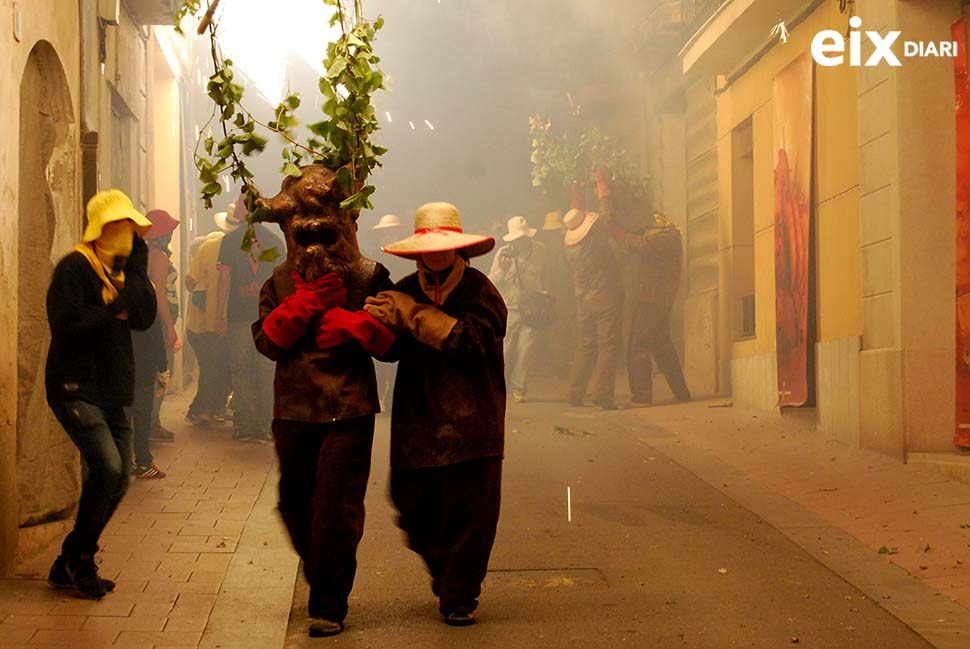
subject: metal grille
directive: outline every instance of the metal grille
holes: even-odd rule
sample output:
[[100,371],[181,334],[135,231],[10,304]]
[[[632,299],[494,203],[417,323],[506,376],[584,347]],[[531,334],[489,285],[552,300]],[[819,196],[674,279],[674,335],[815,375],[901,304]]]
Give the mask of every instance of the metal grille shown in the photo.
[[687,28],[687,33],[692,34],[696,32],[706,20],[712,16],[719,7],[729,0],[681,0],[682,4],[682,14],[684,22]]

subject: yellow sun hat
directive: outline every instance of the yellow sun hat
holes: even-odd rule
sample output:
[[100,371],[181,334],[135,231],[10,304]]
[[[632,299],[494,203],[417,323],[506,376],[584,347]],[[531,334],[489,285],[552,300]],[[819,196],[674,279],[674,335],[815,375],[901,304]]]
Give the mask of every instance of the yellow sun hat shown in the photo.
[[143,238],[152,226],[152,222],[135,209],[129,197],[119,190],[113,189],[100,192],[89,200],[86,211],[87,217],[87,223],[82,240],[86,243],[94,241],[100,238],[104,224],[129,219],[135,223],[135,232]]
[[463,233],[460,214],[457,207],[449,203],[441,202],[434,202],[420,206],[416,212],[414,235],[382,248],[384,252],[411,259],[418,259],[422,254],[455,250],[463,250],[471,257],[479,256],[487,253],[493,249],[496,241],[492,237]]
[[557,210],[548,212],[545,216],[543,227],[543,231],[551,231],[563,229],[563,213]]

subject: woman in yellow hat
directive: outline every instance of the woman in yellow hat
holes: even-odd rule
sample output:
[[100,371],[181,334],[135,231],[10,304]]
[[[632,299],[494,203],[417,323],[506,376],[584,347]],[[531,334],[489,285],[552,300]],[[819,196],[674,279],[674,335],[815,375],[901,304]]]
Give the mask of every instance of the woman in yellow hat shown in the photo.
[[463,233],[458,208],[448,203],[429,203],[417,209],[414,235],[382,249],[386,252],[417,261],[417,271],[398,282],[394,289],[367,299],[365,310],[399,334],[389,357],[399,359],[392,411],[391,434],[391,497],[400,514],[399,525],[407,534],[410,547],[424,559],[432,578],[432,591],[439,599],[439,608],[447,623],[458,627],[472,624],[498,523],[506,398],[503,347],[508,312],[501,296],[485,275],[467,264],[469,258],[487,253],[495,246],[494,238]]
[[74,527],[63,542],[61,553],[51,568],[48,582],[57,587],[74,588],[84,596],[99,599],[115,587],[112,581],[99,578],[94,560],[101,534],[126,491],[131,473],[131,427],[124,410],[133,401],[134,377],[131,330],[146,330],[156,318],[156,295],[147,275],[147,247],[142,238],[153,224],[137,211],[124,193],[115,189],[96,194],[87,205],[87,225],[82,242],[56,265],[47,294],[47,309],[51,338],[46,369],[47,402],[82,456],[87,468]]

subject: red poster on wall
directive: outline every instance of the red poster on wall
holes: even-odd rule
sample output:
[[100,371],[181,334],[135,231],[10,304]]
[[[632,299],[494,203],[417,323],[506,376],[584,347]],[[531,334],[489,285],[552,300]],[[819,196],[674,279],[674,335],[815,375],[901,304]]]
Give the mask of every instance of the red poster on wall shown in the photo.
[[773,90],[775,166],[774,175],[774,216],[776,303],[776,338],[779,406],[802,406],[808,401],[809,344],[808,325],[809,271],[812,166],[814,69],[811,57],[806,53],[794,61],[775,77]]
[[956,427],[953,444],[970,449],[970,84],[970,73],[968,69],[966,20],[962,19],[952,25],[952,39],[958,43],[960,48],[959,56],[955,57],[956,139],[956,342],[955,348],[956,376]]

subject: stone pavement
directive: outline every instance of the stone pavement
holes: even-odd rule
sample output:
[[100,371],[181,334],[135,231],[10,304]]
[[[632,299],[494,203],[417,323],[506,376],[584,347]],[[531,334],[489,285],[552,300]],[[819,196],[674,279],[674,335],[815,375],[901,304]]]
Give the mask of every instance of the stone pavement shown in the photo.
[[[297,565],[275,513],[275,466],[272,446],[233,443],[226,429],[195,429],[180,420],[185,404],[178,399],[165,405],[162,420],[178,434],[174,445],[155,445],[158,465],[170,475],[161,481],[135,481],[102,540],[101,573],[118,581],[118,590],[97,603],[52,590],[44,580],[58,546],[15,568],[0,583],[0,648],[9,649],[36,647],[137,647],[274,648],[283,647]],[[914,580],[900,580],[903,571],[967,609],[970,599],[970,486],[900,464],[896,460],[829,442],[796,421],[738,407],[722,407],[720,400],[603,412],[590,408],[568,409],[574,417],[602,419],[640,433],[643,445],[657,448],[785,533],[911,626],[946,626],[961,616],[939,613],[945,606],[933,607],[931,619],[912,621],[927,610],[905,610],[902,595]],[[883,582],[859,585],[867,577],[852,572],[863,562],[882,564],[893,587],[880,592]],[[560,411],[563,405],[552,403],[558,386],[536,391],[539,403],[520,405]],[[811,513],[820,525],[792,513],[797,507]],[[948,641],[970,629],[948,628]],[[859,547],[851,553],[843,550],[853,543]],[[755,484],[763,495],[755,498]]]
[[[126,496],[102,537],[102,552],[98,554],[101,575],[117,580],[117,589],[98,602],[76,598],[68,592],[53,590],[46,582],[47,572],[59,549],[59,541],[42,554],[14,568],[0,583],[0,646],[9,649],[24,647],[66,647],[92,649],[103,647],[136,647],[140,649],[207,646],[202,633],[220,619],[219,628],[233,627],[231,610],[251,594],[244,583],[281,569],[285,575],[285,595],[275,633],[281,646],[296,564],[275,520],[275,476],[274,453],[271,445],[232,442],[228,428],[197,429],[181,421],[185,399],[175,399],[163,406],[163,423],[177,433],[174,444],[152,444],[158,466],[169,475],[161,480],[133,480]],[[273,600],[280,600],[280,593],[264,588],[261,610],[271,612]],[[271,498],[253,511],[262,492]]]

